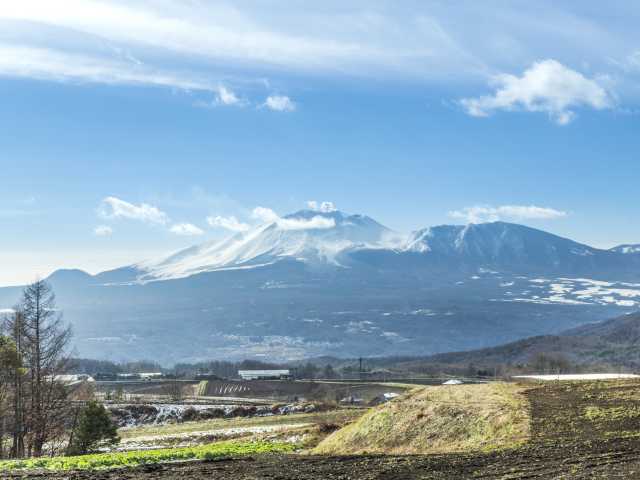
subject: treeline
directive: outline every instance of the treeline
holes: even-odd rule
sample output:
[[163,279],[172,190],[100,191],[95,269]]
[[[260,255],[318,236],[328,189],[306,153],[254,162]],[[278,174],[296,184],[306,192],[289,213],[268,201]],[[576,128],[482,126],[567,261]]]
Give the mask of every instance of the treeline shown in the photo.
[[46,453],[45,448],[53,451],[63,447],[57,443],[72,424],[76,413],[69,400],[69,392],[58,376],[65,373],[69,366],[68,349],[71,336],[71,329],[63,323],[61,314],[56,306],[54,293],[46,282],[38,281],[25,288],[18,304],[2,322],[0,329],[0,458],[12,457],[19,458],[31,456],[38,457]]
[[319,366],[312,362],[289,364],[266,362],[255,360],[245,360],[237,362],[212,360],[192,363],[185,362],[176,364],[172,367],[168,368],[151,361],[141,361],[117,363],[112,361],[77,358],[69,360],[70,372],[76,374],[86,374],[90,375],[151,372],[160,372],[174,378],[194,378],[200,375],[209,375],[229,379],[239,378],[238,370],[247,370],[290,369],[296,378],[307,379],[336,379],[344,377],[351,378],[358,374],[358,366],[346,366],[338,370],[330,364]]
[[278,369],[289,368],[281,364],[258,361],[259,360],[245,360],[240,362],[220,361],[206,361],[194,363],[177,363],[170,371],[180,377],[192,377],[199,374],[209,374],[224,378],[238,378],[238,370],[259,370]]
[[119,363],[107,360],[100,360],[81,358],[72,358],[69,363],[70,372],[76,374],[82,374],[95,375],[100,373],[105,374],[133,373],[146,372],[168,372],[168,369],[164,368],[158,362],[144,360],[140,361],[122,362]]

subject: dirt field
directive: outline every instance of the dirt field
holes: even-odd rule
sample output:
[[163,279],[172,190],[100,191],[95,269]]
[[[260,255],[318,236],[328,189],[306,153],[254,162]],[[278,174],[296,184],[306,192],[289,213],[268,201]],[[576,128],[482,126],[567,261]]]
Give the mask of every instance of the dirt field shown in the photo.
[[627,479],[640,478],[640,383],[636,381],[619,382],[593,382],[548,385],[533,388],[526,393],[531,405],[531,441],[519,448],[486,454],[449,454],[422,456],[369,456],[331,457],[296,455],[263,456],[203,462],[154,466],[119,471],[55,474],[12,474],[1,478],[93,479],[100,480],[128,479],[133,480],[170,479],[190,480],[201,479],[342,479],[385,480],[478,478],[485,479],[557,478],[586,479]]

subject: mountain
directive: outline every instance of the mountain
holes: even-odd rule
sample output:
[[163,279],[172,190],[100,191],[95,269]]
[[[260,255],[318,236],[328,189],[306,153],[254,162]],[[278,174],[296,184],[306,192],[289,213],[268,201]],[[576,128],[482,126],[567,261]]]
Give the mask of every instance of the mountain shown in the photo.
[[[501,222],[481,224],[435,226],[402,236],[365,215],[303,210],[268,222],[228,238],[191,247],[162,258],[92,275],[77,271],[57,271],[49,278],[66,318],[73,324],[78,355],[119,360],[149,358],[167,362],[216,358],[292,360],[313,356],[423,355],[457,350],[489,347],[529,336],[558,333],[566,329],[629,312],[640,305],[640,257],[613,250],[598,249],[525,226]],[[15,304],[20,291],[0,288],[0,310]]]
[[636,368],[640,367],[640,313],[632,313],[601,322],[591,323],[553,335],[538,336],[527,338],[495,347],[469,351],[445,353],[403,363],[405,367],[411,365],[425,367],[429,365],[452,366],[465,366],[471,364],[477,367],[486,368],[498,365],[523,365],[533,363],[538,355],[544,354],[550,357],[563,358],[574,364],[598,367],[610,367],[622,366]]
[[264,267],[285,259],[294,259],[310,266],[332,265],[340,266],[339,255],[349,249],[370,247],[375,248],[392,239],[393,232],[367,216],[359,215],[346,215],[339,211],[323,212],[304,210],[258,227],[245,233],[239,233],[225,240],[206,243],[186,249],[159,261],[153,261],[136,265],[136,269],[140,272],[139,279],[143,281],[181,278],[200,273],[229,269]]
[[611,271],[619,273],[628,269],[628,258],[621,257],[620,252],[597,249],[546,232],[521,225],[502,222],[481,224],[471,224],[464,226],[453,226],[447,225],[428,228],[414,232],[407,243],[406,250],[420,253],[427,256],[445,258],[448,266],[459,265],[467,267],[486,267],[498,270],[528,273],[539,272],[543,274],[596,274],[600,276]]
[[325,212],[303,210],[219,241],[208,242],[184,249],[165,258],[144,262],[98,275],[100,282],[143,282],[183,278],[203,273],[225,270],[260,268],[284,261],[300,262],[311,268],[333,267],[414,270],[443,271],[447,274],[484,268],[523,274],[584,275],[605,278],[612,274],[616,278],[635,277],[640,258],[630,265],[628,251],[601,250],[539,230],[521,225],[502,222],[465,225],[445,225],[427,228],[414,232],[407,237],[394,232],[369,217],[362,215],[348,215],[339,211]]

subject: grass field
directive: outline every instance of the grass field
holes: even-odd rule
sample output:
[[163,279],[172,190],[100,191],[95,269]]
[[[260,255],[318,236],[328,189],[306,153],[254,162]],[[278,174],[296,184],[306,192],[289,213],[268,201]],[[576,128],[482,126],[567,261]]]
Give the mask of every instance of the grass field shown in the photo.
[[229,441],[194,447],[151,450],[137,452],[107,453],[78,456],[43,458],[35,458],[23,460],[0,461],[0,471],[5,471],[29,469],[64,470],[81,470],[88,469],[92,470],[126,466],[133,466],[179,460],[199,459],[208,460],[222,457],[264,453],[278,453],[291,452],[296,449],[295,445],[288,443],[260,442],[245,442]]
[[526,400],[522,394],[523,388],[514,384],[492,383],[490,384],[442,386],[417,388],[400,398],[371,410],[354,423],[336,432],[320,443],[313,453],[339,455],[368,453],[401,454],[416,454],[472,451],[514,447],[528,439],[529,425]]

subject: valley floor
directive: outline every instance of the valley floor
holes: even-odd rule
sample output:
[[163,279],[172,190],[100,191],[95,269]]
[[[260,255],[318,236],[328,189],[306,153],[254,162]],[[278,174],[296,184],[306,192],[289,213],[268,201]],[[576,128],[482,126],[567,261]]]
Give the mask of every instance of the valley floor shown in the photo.
[[240,458],[228,458],[215,461],[157,465],[129,469],[96,472],[36,473],[17,472],[9,474],[6,478],[100,480],[128,479],[133,480],[170,479],[190,480],[201,479],[339,479],[390,479],[446,479],[469,478],[496,479],[547,478],[584,479],[588,478],[625,479],[640,478],[640,381],[609,381],[605,382],[578,382],[556,383],[533,387],[524,393],[528,400],[531,419],[529,441],[520,447],[499,450],[488,453],[456,453],[427,455],[359,456],[279,455],[259,455]]

